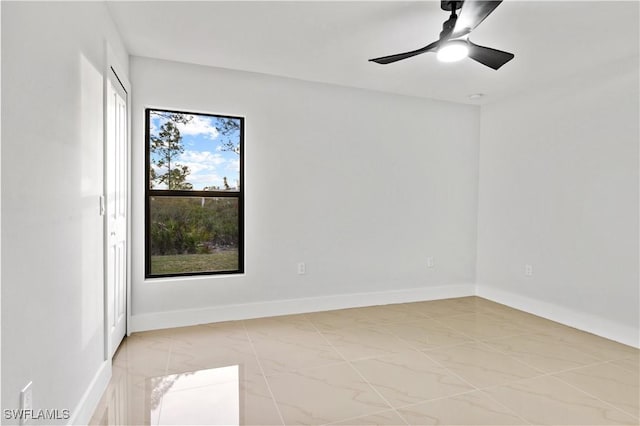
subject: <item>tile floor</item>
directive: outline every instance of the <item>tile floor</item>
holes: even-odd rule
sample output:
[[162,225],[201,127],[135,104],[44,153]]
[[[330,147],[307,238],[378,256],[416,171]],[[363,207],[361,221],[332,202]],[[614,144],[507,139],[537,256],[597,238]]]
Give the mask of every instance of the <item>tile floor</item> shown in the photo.
[[125,340],[114,358],[112,379],[90,424],[233,424],[286,425],[303,424],[370,425],[517,425],[522,424],[587,425],[640,424],[639,350],[583,332],[477,297],[381,306],[186,327],[133,334]]

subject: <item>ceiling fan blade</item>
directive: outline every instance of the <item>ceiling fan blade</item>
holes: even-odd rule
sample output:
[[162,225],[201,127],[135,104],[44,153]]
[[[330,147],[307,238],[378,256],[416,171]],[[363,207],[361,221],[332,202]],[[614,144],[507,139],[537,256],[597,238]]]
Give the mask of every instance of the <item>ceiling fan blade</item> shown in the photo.
[[465,0],[455,25],[451,38],[457,38],[465,35],[469,33],[481,23],[487,16],[493,12],[502,1],[487,1]]
[[469,51],[468,57],[474,60],[495,70],[498,70],[503,65],[514,58],[514,54],[494,49],[473,44],[471,41],[468,41]]
[[381,57],[368,60],[380,64],[388,64],[415,56],[424,53],[434,50],[438,45],[440,41],[436,41],[422,48],[413,51],[397,54]]

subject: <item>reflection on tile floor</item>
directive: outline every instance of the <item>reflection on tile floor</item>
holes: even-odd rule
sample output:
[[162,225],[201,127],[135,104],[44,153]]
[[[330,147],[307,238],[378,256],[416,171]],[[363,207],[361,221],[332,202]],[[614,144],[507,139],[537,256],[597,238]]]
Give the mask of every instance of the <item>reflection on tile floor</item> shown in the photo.
[[468,297],[446,300],[400,304],[195,326],[139,333],[126,338],[114,358],[112,379],[93,417],[91,425],[234,424],[277,425],[290,424],[391,425],[514,425],[518,424],[591,425],[640,425],[639,350],[479,298]]

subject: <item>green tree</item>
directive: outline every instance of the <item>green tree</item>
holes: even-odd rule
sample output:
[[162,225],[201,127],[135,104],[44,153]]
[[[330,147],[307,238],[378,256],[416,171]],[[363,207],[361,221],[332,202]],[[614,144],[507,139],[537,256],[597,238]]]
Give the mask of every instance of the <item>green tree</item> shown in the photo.
[[152,111],[153,115],[158,117],[163,118],[167,121],[171,121],[175,123],[187,124],[193,120],[193,116],[175,112],[161,111]]
[[234,152],[239,155],[240,151],[239,141],[240,123],[238,119],[218,117],[216,127],[221,137],[221,145],[222,151],[229,151]]
[[149,184],[150,189],[153,189],[155,185],[157,179],[155,170],[152,166],[149,170]]
[[173,121],[167,121],[161,127],[157,135],[152,135],[150,143],[151,159],[152,163],[156,166],[157,171],[152,168],[150,175],[150,184],[152,188],[157,184],[164,184],[171,190],[192,189],[192,184],[186,181],[190,171],[188,167],[177,163],[177,157],[184,152],[184,148],[182,144],[182,137],[179,130]]

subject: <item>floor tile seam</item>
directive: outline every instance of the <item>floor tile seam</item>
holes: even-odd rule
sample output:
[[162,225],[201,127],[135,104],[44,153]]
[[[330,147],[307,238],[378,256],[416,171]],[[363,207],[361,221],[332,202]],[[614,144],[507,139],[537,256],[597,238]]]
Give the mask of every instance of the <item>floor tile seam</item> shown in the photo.
[[473,393],[480,391],[476,388],[464,391],[449,395],[432,398],[430,398],[416,402],[406,404],[396,407],[396,410],[402,410],[409,409],[413,407],[427,403],[444,400],[461,396]]
[[495,310],[511,310],[538,317],[540,316],[533,314],[532,314],[523,310],[515,308],[511,306],[493,301],[492,300],[476,296],[483,300],[489,301],[490,302],[500,306],[485,306],[485,308]]
[[324,340],[318,332],[313,336],[307,336],[296,339],[296,335],[289,338],[277,337],[279,338],[258,338],[254,340],[252,338],[252,344],[257,348],[261,347],[263,348],[275,345],[293,345],[299,348],[309,350],[318,350],[325,346]]
[[[365,308],[369,308],[372,306],[359,306],[361,307],[353,308],[333,309],[329,311],[323,311],[313,312],[316,313],[327,313],[337,311],[341,311],[350,309],[359,310]],[[366,321],[368,320],[372,320],[376,319],[372,317],[369,313],[363,311],[361,312],[360,312],[364,318],[362,318]],[[312,318],[306,318],[312,323],[314,322]]]
[[478,387],[478,390],[482,390],[484,391],[489,390],[500,387],[507,386],[536,379],[547,377],[555,377],[555,375],[580,369],[587,367],[600,365],[606,363],[606,362],[599,361],[599,362],[577,367],[573,367],[569,369],[559,371],[551,372],[546,372],[542,374],[534,376],[521,378],[504,382],[498,384],[494,384],[486,386]]
[[[398,335],[398,334],[388,330],[388,334],[394,337],[412,349],[416,351],[421,352],[424,350],[430,350],[428,349],[422,348],[417,345],[409,340],[405,338]],[[460,345],[466,343],[470,343],[468,342],[464,342],[460,343],[456,343],[448,345],[443,345],[432,349],[436,349],[448,347],[452,347]],[[451,330],[454,331],[456,330]]]
[[355,358],[348,358],[334,345],[327,338],[323,333],[320,333],[328,344],[346,361],[349,362],[354,362],[385,357],[390,356],[401,353],[413,351],[421,351],[423,350],[409,342],[405,340],[393,333],[385,333],[403,343],[407,346],[406,350],[401,350],[397,352],[382,354],[368,355]]
[[[426,355],[425,352],[438,350],[439,349],[444,349],[456,347],[475,342],[475,339],[468,337],[472,340],[469,342],[463,342],[449,345],[445,345],[434,348],[430,348],[426,349],[422,348],[415,344],[410,341],[406,340],[398,335],[393,335],[398,339],[409,346],[411,349],[420,353],[423,355]],[[433,361],[431,357],[426,357],[429,359]]]
[[520,419],[525,423],[528,425],[535,425],[535,423],[522,416],[509,407],[508,406],[497,399],[492,395],[488,392],[486,392],[483,388],[478,391],[514,415]]
[[[297,371],[309,370],[317,368],[325,367],[328,365],[336,365],[340,364],[344,362],[349,363],[349,359],[327,338],[322,330],[319,329],[315,323],[311,322],[311,324],[315,330],[329,347],[339,355],[342,359],[342,361],[337,362],[309,368],[296,370]],[[343,328],[338,330],[344,330]],[[362,328],[360,327],[354,327],[357,328]],[[286,373],[280,373],[283,374],[288,374]],[[256,356],[257,358],[257,351]]]
[[458,318],[466,316],[476,315],[478,313],[474,312],[465,312],[461,313],[447,314],[442,315],[438,314],[432,315],[427,314],[429,313],[424,313],[430,318],[436,320],[449,318]]
[[[482,309],[486,309],[491,313],[496,314],[501,316],[512,315],[529,315],[533,316],[537,318],[546,319],[537,315],[511,307],[502,308],[490,307],[485,307]],[[516,312],[509,312],[509,310],[514,311]]]
[[[373,386],[347,358],[344,354],[337,349],[322,333],[320,333],[327,343],[329,345],[342,357],[349,366],[366,384],[376,394],[380,397],[382,401],[386,403],[390,408],[392,410],[408,425],[410,424],[398,413],[393,405]],[[339,420],[340,421],[344,421],[349,419]],[[388,411],[387,409],[383,411]]]
[[172,342],[171,349],[172,353],[190,353],[195,350],[199,350],[220,347],[222,343],[225,347],[232,348],[238,348],[249,343],[249,339],[240,341],[236,340],[227,340],[224,342],[217,341],[216,339],[203,339],[200,341],[184,341],[184,340]]
[[633,414],[629,412],[624,408],[618,406],[610,402],[604,400],[592,394],[586,390],[563,379],[557,376],[558,372],[551,375],[551,376],[561,381],[571,387],[599,401],[602,403],[611,407],[618,411],[619,411],[632,417],[637,420],[640,420],[640,416],[637,413]]
[[[397,340],[398,340],[398,343],[406,343],[403,339],[396,335],[396,334],[385,331],[382,331],[382,334],[387,336],[392,337]],[[337,351],[343,356],[335,345],[332,344],[327,337],[322,331],[321,333],[320,333],[327,343],[333,348]],[[359,344],[361,343],[355,342],[354,342],[350,339],[348,340],[341,340],[339,341],[343,342]],[[379,332],[381,331],[378,329],[372,328],[368,330],[370,331]]]
[[514,338],[535,335],[541,335],[542,333],[538,331],[533,330],[533,331],[504,336],[496,337],[484,338],[478,339],[479,341],[487,343],[499,342],[500,341]]
[[[463,345],[476,342],[471,337],[470,340],[462,342],[457,343],[445,344],[428,348],[423,347],[415,344],[411,341],[396,335],[395,337],[399,339],[404,343],[411,346],[413,349],[421,352],[426,351],[434,351],[440,349],[445,349]],[[468,336],[463,336],[466,337]]]
[[266,376],[261,362],[257,354],[255,347],[246,327],[246,326],[243,320],[242,325],[245,333],[248,339],[252,349],[255,358],[265,383],[270,396],[271,396],[273,404],[275,407],[281,422],[283,426],[286,424],[285,422],[278,403],[274,395],[269,382]]
[[[517,337],[532,335],[542,336],[542,337],[561,343],[569,345],[573,347],[574,343],[570,340],[564,340],[561,335],[555,334],[558,332],[551,332],[551,333],[544,329],[540,328],[541,329],[533,329],[529,332],[512,335],[486,339],[478,339],[484,342],[490,342]],[[604,361],[616,361],[630,358],[626,356],[622,356],[613,358],[608,357],[604,357],[592,354],[587,354],[590,356],[598,359]],[[608,340],[600,336],[594,335],[594,337],[605,340]],[[572,327],[561,325],[566,328],[570,328]]]
[[375,330],[379,329],[380,325],[375,324],[371,323],[365,323],[361,324],[352,324],[336,326],[325,328],[318,327],[315,323],[314,325],[319,333],[333,333],[340,332],[344,330],[363,329],[371,329]]
[[445,320],[448,318],[453,318],[450,316],[439,316],[437,317],[430,317],[430,318],[438,323],[447,327],[452,328],[447,324],[442,321]]
[[[532,368],[548,373],[547,371],[542,370],[527,362],[516,358],[516,356],[507,351],[501,350],[490,345],[493,341],[479,340],[479,343],[503,354],[507,355]],[[604,360],[595,356],[591,354],[585,354],[589,357],[593,358],[593,361],[583,365],[569,368],[568,370],[576,368],[581,368],[585,366],[603,363],[610,362],[614,362],[615,360],[610,361]],[[516,352],[519,354],[524,354],[532,352]],[[564,370],[560,370],[557,372],[566,371]],[[534,353],[534,355],[539,355],[538,353]]]
[[[608,362],[616,362],[629,360],[632,361],[636,361],[630,356],[622,356],[624,357],[619,357],[603,359],[604,360]],[[640,363],[640,358],[638,361],[639,365]]]
[[226,330],[221,326],[215,327],[215,325],[221,323],[212,323],[210,324],[204,324],[197,326],[200,330],[189,332],[177,332],[167,335],[167,339],[178,341],[184,340],[189,342],[189,339],[207,339],[212,337],[221,338],[219,337],[228,338],[237,338],[241,336],[246,339],[246,328],[235,327],[232,329],[227,328]]
[[[461,346],[472,345],[479,345],[486,346],[483,341],[472,336],[464,335],[471,340],[468,341],[447,345],[431,348],[418,348],[419,351],[427,353],[436,352],[443,349],[449,349]],[[495,352],[502,353],[490,347],[487,348]],[[503,355],[508,355],[507,353]]]
[[442,368],[450,374],[465,383],[469,386],[474,390],[479,390],[479,388],[475,385],[470,382],[460,375],[455,372],[439,361],[434,358],[430,356],[425,352],[424,351],[420,351],[426,358],[430,360],[434,363]]
[[281,371],[273,373],[263,373],[264,377],[268,379],[269,378],[274,378],[283,376],[288,375],[298,374],[302,374],[326,367],[331,367],[347,363],[349,361],[341,360],[337,360],[334,362],[295,369],[286,371]]
[[502,335],[498,337],[493,336],[475,336],[461,327],[461,328],[450,327],[455,331],[462,334],[473,337],[480,341],[488,341],[500,339],[505,339],[535,334],[539,333],[535,330],[532,330],[519,332],[515,332],[508,334]]
[[556,373],[544,373],[532,376],[519,378],[514,380],[510,380],[497,384],[486,386],[479,386],[475,385],[464,378],[447,367],[443,364],[431,357],[426,353],[422,351],[427,357],[435,362],[460,379],[472,386],[477,390],[484,390],[512,384],[533,379],[547,376],[551,376]]
[[316,326],[316,329],[328,345],[344,360],[344,362],[348,363],[351,367],[351,368],[355,370],[355,369],[348,358],[336,347],[332,343]]
[[[407,344],[412,347],[419,352],[420,352],[425,356],[443,368],[448,372],[454,376],[457,377],[464,382],[470,385],[473,389],[468,392],[476,391],[481,389],[472,384],[437,361],[427,355],[425,351],[418,348],[414,345],[406,341],[393,333],[390,333]],[[324,337],[328,344],[332,346],[343,358],[348,363],[359,373],[362,378],[366,382],[375,390],[376,390],[360,373],[344,355],[327,340],[322,331],[321,332],[318,328],[318,332]],[[520,416],[516,413],[515,413],[510,409],[498,401],[496,401],[499,405],[503,407],[526,423],[531,423]],[[399,413],[397,411],[385,398],[376,391],[384,401],[386,401],[392,408],[402,419],[406,421],[403,416]],[[483,343],[475,337],[471,336],[467,336],[473,341]],[[442,320],[435,320],[440,323],[446,327],[449,328],[447,324],[442,324]],[[495,351],[494,349],[483,344],[483,346],[487,347],[492,350]],[[520,379],[513,382],[525,380],[530,378]],[[421,403],[411,404],[413,405],[420,404],[426,401],[419,402]],[[523,333],[526,334],[533,334],[531,333]],[[495,400],[495,397],[490,399]],[[313,326],[317,329],[316,325]],[[504,383],[499,386],[505,385]],[[455,328],[454,331],[458,331]],[[375,356],[370,358],[376,358]],[[484,394],[488,394],[485,391]],[[460,346],[458,345],[452,345],[455,346]],[[615,408],[619,411],[621,410]],[[508,356],[508,354],[504,354]],[[547,374],[550,375],[552,374]]]
[[[516,381],[485,387],[479,390],[482,392],[493,400],[508,408],[510,408],[500,401],[489,392],[493,389],[496,389],[502,387],[506,387],[518,382],[525,381],[533,378],[529,378]],[[533,392],[529,391],[525,391],[526,393],[535,395],[536,396],[548,397],[549,396],[547,392],[540,393],[539,391]],[[540,423],[536,423],[532,420],[529,420],[525,417],[519,416],[526,422],[530,424],[536,425],[540,425]],[[575,426],[580,426],[577,424],[569,424]],[[567,403],[562,402],[563,406]]]
[[528,331],[521,333],[516,333],[504,336],[489,338],[488,339],[484,338],[479,338],[467,332],[461,328],[457,328],[450,325],[438,319],[435,320],[446,327],[457,333],[459,333],[467,337],[470,337],[474,339],[479,341],[486,340],[503,339],[527,335],[534,334],[538,333],[538,330],[534,330]]
[[389,406],[390,410],[392,410],[408,425],[410,424],[406,420],[396,409],[394,405],[383,396],[381,392],[379,392],[377,388],[370,383],[368,379],[349,361],[346,361],[349,365],[374,392]]
[[466,345],[479,343],[479,341],[475,338],[474,337],[465,335],[469,340],[468,341],[442,346],[431,348],[419,348],[418,350],[421,352],[434,352],[443,349],[449,349],[457,347]]
[[[516,362],[524,366],[539,372],[538,376],[546,374],[547,372],[531,364],[524,361],[518,359],[507,352],[501,351],[488,345],[482,341],[477,342],[482,346],[492,351],[500,354],[506,356]],[[537,376],[532,376],[535,377]]]
[[393,409],[386,409],[384,410],[378,411],[373,413],[351,417],[344,419],[333,421],[329,423],[325,423],[325,424],[321,426],[330,426],[335,425],[340,423],[358,419],[364,417],[379,415],[390,411],[394,411],[403,421],[405,421],[406,425],[409,425],[403,417]]
[[[549,331],[547,330],[542,330],[538,332],[567,344],[581,344],[588,345],[592,343],[584,340],[593,339],[603,344],[620,346],[632,349],[630,350],[640,351],[640,349],[599,335],[592,332],[576,328],[561,324],[565,328],[572,330],[572,334],[561,333],[556,330]],[[615,358],[606,358],[606,360],[611,360],[628,359],[629,355],[621,355]]]
[[174,352],[174,341],[170,341],[169,349],[168,350],[167,357],[165,365],[165,374],[166,376],[169,372],[169,368],[172,356]]
[[640,378],[640,374],[638,371],[634,370],[631,368],[622,365],[616,364],[617,362],[629,360],[634,361],[629,358],[624,358],[622,359],[615,359],[606,361],[606,363],[610,363],[619,368],[624,369],[624,370],[635,374],[639,376]]
[[420,324],[426,320],[433,321],[433,319],[425,316],[425,317],[410,319],[401,319],[391,320],[379,321],[372,325],[378,327],[387,327],[395,325],[410,324]]
[[345,362],[357,362],[370,360],[374,360],[387,357],[401,354],[409,352],[421,352],[421,350],[416,349],[412,347],[407,347],[406,349],[395,352],[381,354],[377,354],[361,356],[352,358],[348,358],[345,356],[336,348],[334,349],[344,358]]
[[351,330],[364,329],[382,332],[385,334],[393,334],[386,330],[381,330],[385,325],[376,324],[356,325],[350,325],[342,327],[337,327],[329,330],[325,330],[319,329],[314,323],[314,326],[319,333],[323,335],[326,333],[335,333],[340,332],[346,330]]
[[[456,333],[460,333],[461,332],[452,327],[444,322],[439,320],[440,319],[432,318],[424,318],[434,323],[439,326]],[[390,324],[386,324],[386,326],[395,325],[412,325],[424,323],[420,320],[416,320],[414,321],[401,321],[394,323]]]
[[461,396],[477,393],[481,393],[489,398],[505,409],[511,414],[518,418],[527,424],[531,425],[532,423],[527,420],[515,412],[511,409],[495,399],[481,389],[475,388],[470,390],[446,396],[428,399],[426,400],[397,407],[397,410],[402,410],[409,409],[413,407],[427,403],[449,399],[455,398]]
[[[528,321],[522,318],[514,318],[509,316],[512,314],[501,312],[498,310],[488,309],[490,310],[484,310],[476,311],[465,314],[456,315],[448,316],[449,318],[454,317],[460,317],[463,315],[473,315],[492,318],[494,320],[506,321],[517,325],[522,327],[533,328],[538,329],[538,326],[532,325],[527,324]],[[522,314],[531,315],[536,318],[543,320],[551,321],[545,318],[541,317],[521,311],[516,311]]]
[[[593,362],[577,366],[559,370],[555,371],[545,371],[530,364],[525,361],[517,360],[531,368],[535,369],[544,373],[537,376],[530,377],[530,378],[537,377],[541,377],[559,374],[572,371],[594,366],[605,364],[612,361],[604,361],[596,358]],[[503,354],[508,355],[507,352]]]

